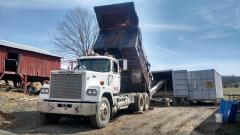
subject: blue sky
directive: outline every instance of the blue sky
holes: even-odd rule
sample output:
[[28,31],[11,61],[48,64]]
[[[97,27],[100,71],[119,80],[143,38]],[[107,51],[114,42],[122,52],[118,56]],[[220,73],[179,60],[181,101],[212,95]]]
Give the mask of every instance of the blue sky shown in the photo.
[[[240,75],[240,0],[234,0],[161,0],[135,0],[135,7],[140,20],[140,26],[142,30],[143,38],[143,45],[151,65],[151,70],[180,69],[194,70],[214,68],[223,75]],[[54,31],[57,24],[70,9],[80,6],[91,9],[95,6],[106,4],[113,4],[112,0],[28,0],[24,1],[16,0],[0,0],[0,39],[16,42],[44,49],[54,52],[54,46],[50,39],[50,33]],[[115,0],[114,3],[125,2],[127,0]]]

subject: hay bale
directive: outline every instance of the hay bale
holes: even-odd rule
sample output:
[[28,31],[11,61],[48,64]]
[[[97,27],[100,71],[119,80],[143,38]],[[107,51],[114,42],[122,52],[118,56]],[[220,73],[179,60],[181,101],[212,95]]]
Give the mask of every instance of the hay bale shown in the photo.
[[40,91],[42,87],[42,86],[41,82],[33,82],[32,85],[36,91]]

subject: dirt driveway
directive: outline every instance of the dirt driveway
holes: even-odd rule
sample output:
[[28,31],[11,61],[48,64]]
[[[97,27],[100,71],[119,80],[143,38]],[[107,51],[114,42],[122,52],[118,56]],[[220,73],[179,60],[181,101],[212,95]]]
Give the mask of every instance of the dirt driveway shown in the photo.
[[11,93],[0,93],[0,134],[68,134],[124,134],[122,135],[130,134],[134,134],[138,135],[143,134],[154,134],[163,135],[167,134],[171,135],[176,134],[182,135],[193,134],[217,134],[217,129],[221,126],[214,122],[214,115],[213,115],[217,108],[213,106],[201,106],[179,107],[155,107],[151,110],[142,114],[130,114],[125,111],[120,112],[110,123],[106,128],[100,129],[93,129],[87,119],[75,118],[65,118],[61,119],[60,123],[55,125],[42,125],[39,120],[39,114],[35,111],[36,105],[36,98],[24,95],[18,93],[11,97]]

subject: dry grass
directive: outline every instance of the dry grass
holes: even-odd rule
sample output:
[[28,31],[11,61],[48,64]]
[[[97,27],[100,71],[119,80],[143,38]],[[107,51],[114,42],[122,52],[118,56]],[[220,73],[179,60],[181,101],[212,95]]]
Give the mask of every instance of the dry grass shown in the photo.
[[240,94],[240,88],[224,88],[224,94]]
[[[224,94],[227,94],[225,95],[224,95],[224,99],[229,99],[229,96],[226,95],[235,95],[235,94],[240,95],[240,88],[224,88]],[[236,96],[238,97],[234,97],[238,99],[240,98],[240,96]],[[232,96],[231,97],[232,100]]]

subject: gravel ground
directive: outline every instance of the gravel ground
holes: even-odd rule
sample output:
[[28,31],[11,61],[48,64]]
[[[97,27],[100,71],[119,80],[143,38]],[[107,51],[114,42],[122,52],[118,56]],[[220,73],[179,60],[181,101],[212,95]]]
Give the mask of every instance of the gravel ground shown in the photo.
[[17,134],[75,134],[85,134],[89,135],[102,134],[134,134],[138,135],[143,134],[174,135],[172,134],[181,135],[186,135],[193,134],[191,135],[206,134],[219,134],[220,131],[218,131],[221,125],[215,123],[214,114],[217,108],[213,106],[200,106],[178,107],[153,107],[153,109],[148,111],[141,114],[130,114],[126,111],[122,111],[117,114],[111,121],[107,127],[102,129],[96,129],[92,128],[88,119],[86,118],[65,118],[61,119],[60,123],[55,125],[44,125],[40,123],[39,119],[39,115],[36,109],[36,102],[37,98],[19,93],[11,93],[13,92],[4,93],[0,92],[0,135],[10,134],[8,135]]

